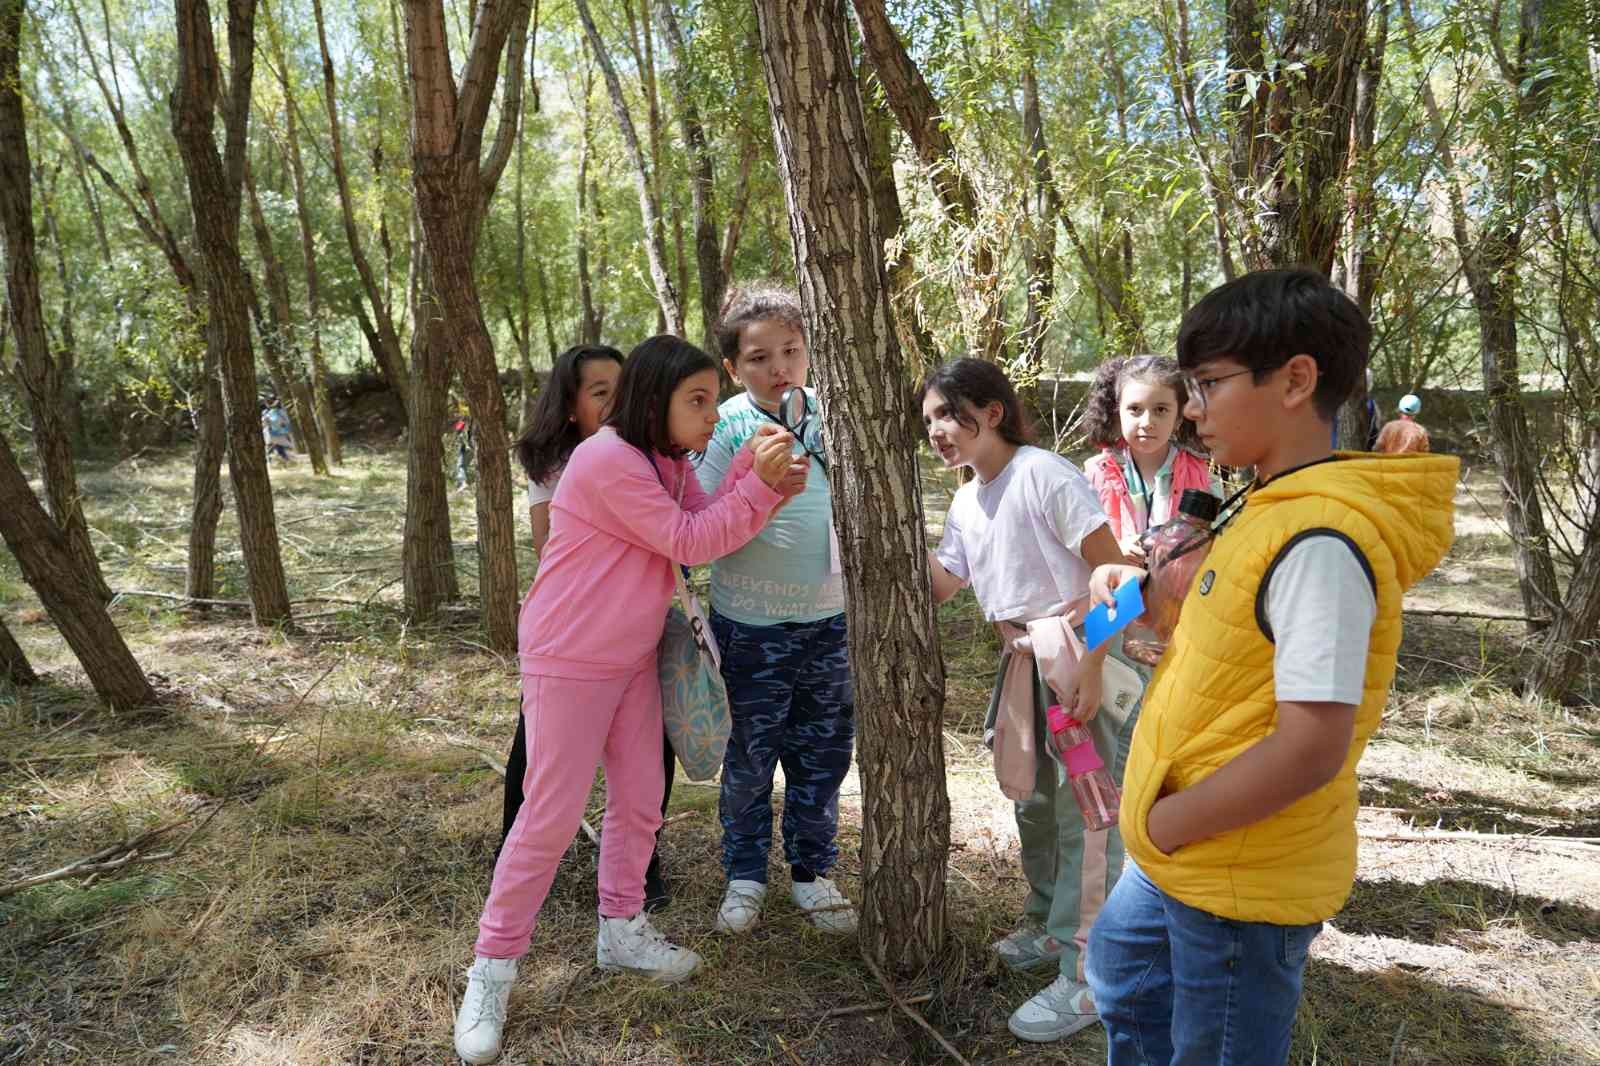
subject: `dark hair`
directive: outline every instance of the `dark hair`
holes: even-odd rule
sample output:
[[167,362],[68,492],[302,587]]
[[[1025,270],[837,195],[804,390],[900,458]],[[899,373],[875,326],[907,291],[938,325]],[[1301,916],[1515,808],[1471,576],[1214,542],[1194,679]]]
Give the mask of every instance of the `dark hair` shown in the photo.
[[803,311],[798,295],[793,289],[773,282],[758,282],[730,290],[721,309],[715,331],[717,345],[722,356],[736,365],[742,329],[751,323],[776,319],[803,331]]
[[602,345],[580,345],[569,348],[557,357],[538,397],[529,425],[515,443],[516,455],[530,481],[543,483],[564,464],[580,441],[579,431],[571,416],[579,393],[583,363],[598,359],[608,359],[623,365],[623,354],[615,348]]
[[1176,397],[1179,415],[1173,436],[1178,445],[1193,451],[1201,451],[1195,424],[1181,414],[1189,398],[1183,372],[1171,357],[1146,354],[1110,360],[1098,367],[1087,396],[1080,426],[1091,446],[1098,448],[1111,448],[1123,443],[1120,415],[1120,397],[1124,384],[1131,381],[1172,389]]
[[706,370],[718,371],[717,365],[710,355],[694,345],[674,335],[664,334],[651,337],[634,347],[629,353],[619,380],[612,409],[604,424],[613,428],[627,442],[642,450],[681,457],[685,452],[673,444],[668,433],[668,412],[671,396],[681,382],[696,373]]
[[1331,421],[1363,376],[1368,362],[1371,325],[1355,303],[1317,270],[1300,268],[1254,271],[1215,288],[1188,310],[1180,325],[1176,346],[1179,365],[1187,371],[1211,360],[1228,357],[1254,372],[1253,379],[1258,383],[1297,354],[1306,353],[1315,359],[1319,374],[1313,400],[1318,416]]
[[978,428],[977,421],[963,406],[964,402],[979,410],[991,403],[999,401],[1004,411],[996,430],[1007,442],[1016,445],[1030,444],[1034,437],[1033,428],[1013,385],[997,365],[986,360],[968,357],[949,361],[932,371],[922,385],[916,396],[916,405],[919,410],[929,390],[939,392],[960,424],[974,431]]

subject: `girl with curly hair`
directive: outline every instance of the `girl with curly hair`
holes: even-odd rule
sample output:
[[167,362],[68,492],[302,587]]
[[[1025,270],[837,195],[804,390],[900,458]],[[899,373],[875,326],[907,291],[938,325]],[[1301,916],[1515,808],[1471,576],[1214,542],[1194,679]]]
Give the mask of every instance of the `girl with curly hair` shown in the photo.
[[1220,482],[1211,475],[1208,461],[1197,454],[1200,446],[1193,422],[1182,415],[1189,396],[1184,377],[1175,360],[1157,355],[1140,355],[1108,362],[1099,367],[1091,387],[1082,424],[1090,444],[1102,451],[1083,465],[1086,474],[1097,492],[1123,554],[1136,561],[1144,558],[1141,536],[1169,519],[1184,489],[1202,489],[1220,495]]

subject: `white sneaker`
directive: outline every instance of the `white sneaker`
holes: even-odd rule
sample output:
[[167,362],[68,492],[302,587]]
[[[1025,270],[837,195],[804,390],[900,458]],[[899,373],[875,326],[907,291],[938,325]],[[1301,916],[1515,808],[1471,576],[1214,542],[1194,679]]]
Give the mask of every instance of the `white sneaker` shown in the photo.
[[468,972],[468,984],[455,1021],[454,1038],[456,1052],[465,1062],[478,1066],[492,1062],[500,1056],[502,1032],[505,1024],[508,999],[518,970],[517,959],[494,959],[479,956]]
[[765,883],[749,880],[736,879],[729,882],[715,922],[715,932],[745,933],[754,926],[759,918],[767,887]]
[[819,876],[812,882],[793,882],[791,896],[795,905],[805,912],[815,928],[822,932],[841,935],[853,932],[857,929],[857,915],[851,903],[831,879]]
[[648,915],[643,910],[629,919],[600,916],[597,940],[597,965],[604,970],[620,970],[638,973],[664,983],[673,983],[686,979],[700,966],[701,958],[694,952],[671,943],[651,925]]
[[1021,1040],[1037,1043],[1047,1043],[1062,1039],[1098,1022],[1099,1018],[1090,990],[1084,985],[1063,974],[1016,1010],[1008,1020],[1008,1029]]

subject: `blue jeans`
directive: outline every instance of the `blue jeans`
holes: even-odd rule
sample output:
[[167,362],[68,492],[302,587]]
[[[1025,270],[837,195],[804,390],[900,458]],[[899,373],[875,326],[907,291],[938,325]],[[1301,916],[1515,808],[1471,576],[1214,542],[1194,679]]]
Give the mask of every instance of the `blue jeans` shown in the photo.
[[1108,1066],[1282,1066],[1286,1061],[1310,945],[1322,924],[1291,926],[1229,920],[1185,904],[1161,891],[1130,859],[1088,938],[1087,977],[1108,1036]]

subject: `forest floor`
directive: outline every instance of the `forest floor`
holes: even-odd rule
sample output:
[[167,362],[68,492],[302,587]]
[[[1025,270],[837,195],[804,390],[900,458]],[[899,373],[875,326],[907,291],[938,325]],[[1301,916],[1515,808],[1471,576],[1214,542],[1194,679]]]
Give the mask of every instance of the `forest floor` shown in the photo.
[[[176,452],[82,468],[84,496],[124,634],[166,698],[163,706],[129,713],[104,712],[8,557],[0,558],[0,604],[44,681],[28,690],[0,690],[0,885],[53,869],[166,823],[183,822],[144,851],[156,856],[95,880],[61,880],[0,898],[0,1063],[450,1063],[452,1020],[499,837],[502,759],[518,708],[515,663],[485,650],[470,611],[436,627],[407,626],[398,611],[404,456],[353,448],[338,478],[314,479],[304,466],[273,470],[281,537],[300,623],[291,631],[258,631],[235,609],[199,615],[137,592],[181,593],[189,474],[187,457]],[[1413,614],[1408,619],[1394,701],[1362,764],[1361,870],[1351,902],[1314,943],[1290,1061],[1298,1065],[1561,1066],[1600,1062],[1600,850],[1564,838],[1600,839],[1600,724],[1593,676],[1582,710],[1526,706],[1509,694],[1525,655],[1517,625]],[[854,943],[815,934],[788,901],[776,863],[768,913],[751,937],[709,933],[721,889],[715,786],[678,781],[662,848],[676,897],[657,925],[707,960],[692,983],[667,989],[593,968],[596,849],[581,836],[566,856],[512,998],[504,1062],[880,1065],[941,1062],[938,1045],[886,1003]],[[986,949],[1015,920],[1023,895],[1013,818],[996,787],[978,733],[994,662],[994,640],[965,595],[941,612],[949,681],[946,744],[953,841],[948,888],[951,952],[938,968],[901,989],[970,1062],[1103,1063],[1098,1030],[1048,1048],[1018,1044],[1005,1029],[1008,1013],[1046,981],[1006,972]],[[1458,499],[1457,546],[1408,599],[1407,608],[1515,612],[1515,587],[1492,479],[1473,472]],[[842,800],[843,887],[858,891],[859,783],[852,774]],[[225,514],[219,540],[222,598],[244,598],[236,524]],[[453,497],[463,592],[473,594],[470,502]],[[930,522],[950,486],[929,475]],[[1504,836],[1404,839],[1434,829]],[[589,810],[596,825],[604,794],[597,786]]]

